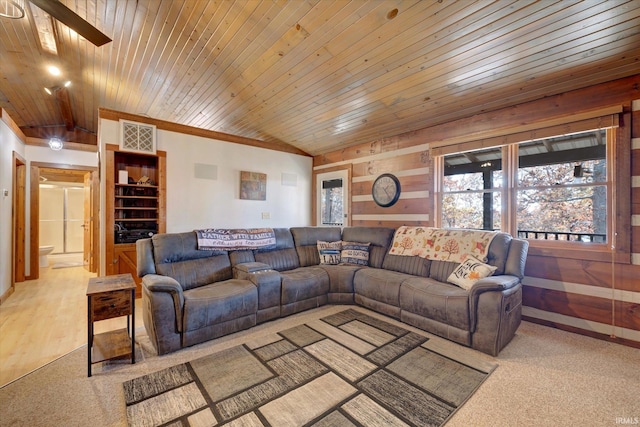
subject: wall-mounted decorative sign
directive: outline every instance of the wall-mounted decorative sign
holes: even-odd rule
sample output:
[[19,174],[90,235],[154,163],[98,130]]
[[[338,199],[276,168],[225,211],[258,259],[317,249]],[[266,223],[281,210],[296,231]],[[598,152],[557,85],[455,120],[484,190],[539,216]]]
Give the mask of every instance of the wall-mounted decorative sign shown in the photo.
[[263,173],[242,171],[240,173],[240,199],[255,200],[266,200],[266,183],[267,175]]

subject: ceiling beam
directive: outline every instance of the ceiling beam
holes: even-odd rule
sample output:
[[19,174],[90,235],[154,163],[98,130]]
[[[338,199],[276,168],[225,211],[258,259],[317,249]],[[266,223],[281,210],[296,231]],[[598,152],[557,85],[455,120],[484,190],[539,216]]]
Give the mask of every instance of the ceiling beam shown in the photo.
[[62,115],[66,130],[69,131],[73,131],[75,127],[69,94],[66,86],[61,88],[55,91],[56,99]]
[[73,142],[81,144],[87,144],[91,146],[97,146],[97,136],[94,134],[84,130],[76,128],[71,131],[67,131],[65,126],[60,125],[60,126],[27,127],[20,128],[24,135],[28,138],[40,139],[46,141],[53,137],[59,137],[65,144],[65,149],[67,146],[67,142]]

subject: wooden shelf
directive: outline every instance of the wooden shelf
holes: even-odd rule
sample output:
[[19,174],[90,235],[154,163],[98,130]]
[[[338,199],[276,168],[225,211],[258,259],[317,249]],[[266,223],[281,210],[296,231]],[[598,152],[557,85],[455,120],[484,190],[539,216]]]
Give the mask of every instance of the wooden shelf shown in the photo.
[[116,183],[115,186],[118,187],[138,188],[145,188],[158,189],[159,187],[160,186],[152,185],[132,184],[124,184]]
[[118,199],[143,199],[156,200],[159,198],[155,196],[132,196],[116,195],[115,198]]
[[[103,274],[110,275],[131,273],[137,285],[136,295],[141,295],[141,280],[137,275],[137,259],[135,244],[131,245],[130,236],[137,235],[136,231],[163,233],[166,229],[166,152],[158,150],[154,155],[120,150],[119,145],[107,144],[104,158],[106,175],[105,208],[105,219],[104,224],[106,265]],[[121,171],[126,171],[130,183],[123,181],[119,183]],[[137,182],[144,177],[148,177],[151,185]],[[139,236],[146,236],[146,232]]]
[[131,338],[126,328],[116,330],[94,335],[91,360],[92,364],[124,356],[131,357]]
[[[92,376],[92,364],[108,360],[127,356],[131,358],[131,364],[135,363],[135,297],[136,285],[131,274],[120,274],[108,276],[90,278],[87,288],[88,352],[88,377]],[[126,328],[113,330],[95,335],[94,326],[95,322],[114,318],[126,318]]]

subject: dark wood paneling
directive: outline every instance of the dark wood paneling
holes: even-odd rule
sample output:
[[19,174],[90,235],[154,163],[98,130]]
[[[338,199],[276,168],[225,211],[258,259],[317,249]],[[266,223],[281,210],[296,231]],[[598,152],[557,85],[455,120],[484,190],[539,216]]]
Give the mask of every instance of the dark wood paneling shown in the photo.
[[523,286],[523,305],[546,311],[605,324],[611,324],[614,315],[615,315],[615,325],[634,330],[640,330],[640,305],[621,301],[615,301],[615,314],[614,314],[611,299],[601,298],[528,286]]
[[631,228],[632,252],[633,253],[640,254],[640,227],[636,226],[632,227]]
[[366,156],[399,150],[428,142],[424,135],[419,135],[415,132],[408,132],[392,137],[373,141],[369,143],[361,144],[343,149],[319,155],[314,157],[314,166],[318,166],[330,164],[341,161],[358,159]]
[[631,151],[631,175],[634,176],[640,176],[640,149],[636,149]]
[[353,176],[357,177],[374,175],[378,175],[384,173],[392,173],[395,171],[400,171],[428,167],[431,163],[428,150],[423,152],[407,154],[378,160],[373,160],[360,163],[353,161]]
[[[632,130],[631,132],[632,138],[640,138],[640,110],[637,110],[632,112]],[[636,99],[636,100],[640,100],[640,97]]]
[[617,263],[613,265],[609,262],[553,257],[544,257],[528,254],[525,270],[526,276],[607,288],[612,287],[612,268],[615,274],[615,288],[617,289],[640,292],[640,266],[636,265]]
[[373,214],[377,215],[388,214],[418,214],[425,213],[425,206],[429,206],[428,199],[424,198],[420,198],[416,199],[400,199],[392,206],[384,208],[379,206],[374,202],[352,202],[352,214],[356,215],[359,214]]
[[[432,187],[430,174],[421,174],[423,175],[402,176],[398,176],[400,183],[402,193],[418,191],[430,191],[428,189]],[[353,195],[370,195],[374,179],[371,180],[358,182],[353,182],[351,189]]]
[[542,325],[566,331],[579,334],[606,341],[620,344],[631,347],[640,348],[640,342],[621,337],[614,336],[610,334],[603,334],[596,332],[587,330],[582,328],[578,328],[560,323],[535,318],[523,315],[522,320]]
[[357,220],[352,222],[353,227],[354,226],[379,227],[384,227],[397,228],[404,225],[409,226],[432,226],[432,222],[428,221],[403,221],[375,220]]

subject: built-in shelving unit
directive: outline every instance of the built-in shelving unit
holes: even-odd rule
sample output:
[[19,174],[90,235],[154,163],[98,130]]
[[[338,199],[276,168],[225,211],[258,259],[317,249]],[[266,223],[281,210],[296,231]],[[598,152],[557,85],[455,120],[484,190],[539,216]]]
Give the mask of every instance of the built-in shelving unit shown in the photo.
[[165,175],[166,153],[159,151],[154,155],[123,151],[119,151],[119,146],[107,145],[105,160],[106,174],[106,271],[106,275],[131,273],[138,286],[137,294],[140,295],[140,281],[136,273],[136,257],[135,242],[140,239],[149,237],[157,233],[165,232],[165,220],[166,180]]

